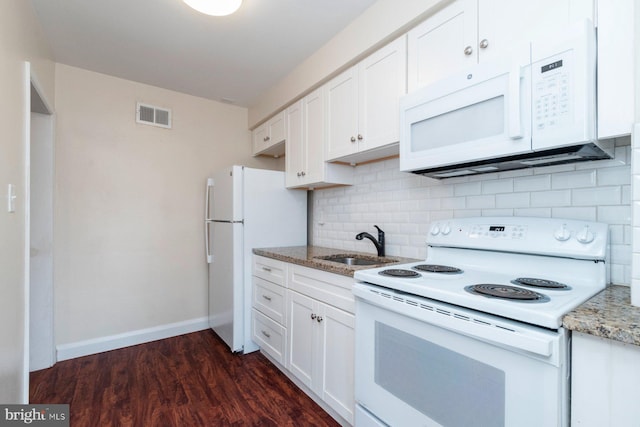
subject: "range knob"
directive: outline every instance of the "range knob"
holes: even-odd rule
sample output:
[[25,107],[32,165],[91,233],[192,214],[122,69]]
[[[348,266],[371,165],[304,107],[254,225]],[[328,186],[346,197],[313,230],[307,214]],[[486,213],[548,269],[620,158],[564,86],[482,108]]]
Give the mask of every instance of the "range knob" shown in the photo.
[[576,236],[576,238],[580,243],[585,244],[591,243],[595,238],[595,237],[594,233],[590,231],[589,226],[585,226],[584,229],[579,232]]
[[442,234],[445,235],[446,235],[450,234],[451,230],[451,228],[449,223],[445,224],[442,230]]
[[434,224],[431,229],[430,232],[431,235],[435,236],[439,234],[440,233],[440,229],[438,225],[439,224]]
[[555,239],[562,242],[563,241],[567,241],[571,236],[571,231],[566,228],[566,224],[563,224],[554,234]]

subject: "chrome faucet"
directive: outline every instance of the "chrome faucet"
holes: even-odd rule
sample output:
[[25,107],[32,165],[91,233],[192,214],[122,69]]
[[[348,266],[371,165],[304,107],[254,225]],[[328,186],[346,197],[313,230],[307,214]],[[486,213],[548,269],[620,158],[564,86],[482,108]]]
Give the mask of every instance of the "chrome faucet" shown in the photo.
[[376,225],[373,226],[378,230],[378,239],[376,240],[374,236],[373,236],[367,232],[361,232],[354,237],[358,240],[362,240],[363,238],[367,238],[371,240],[375,246],[378,252],[378,256],[382,257],[385,256],[385,232]]

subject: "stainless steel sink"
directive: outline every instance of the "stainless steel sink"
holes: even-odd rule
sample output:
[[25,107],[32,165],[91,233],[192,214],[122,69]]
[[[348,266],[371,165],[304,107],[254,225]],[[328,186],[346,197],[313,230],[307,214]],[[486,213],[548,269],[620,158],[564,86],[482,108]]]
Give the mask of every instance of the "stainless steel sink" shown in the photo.
[[389,263],[393,262],[397,262],[397,260],[390,258],[386,258],[371,256],[367,256],[347,254],[338,254],[334,255],[317,257],[315,258],[347,265],[361,266],[376,265]]

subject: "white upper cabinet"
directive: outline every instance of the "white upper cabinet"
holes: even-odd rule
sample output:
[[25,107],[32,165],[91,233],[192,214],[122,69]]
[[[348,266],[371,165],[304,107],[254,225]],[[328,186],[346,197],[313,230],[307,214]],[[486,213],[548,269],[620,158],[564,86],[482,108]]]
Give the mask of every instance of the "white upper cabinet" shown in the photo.
[[406,37],[402,36],[371,55],[333,79],[323,87],[326,94],[327,141],[326,148],[326,157],[328,161],[339,161],[356,163],[397,154],[397,145],[389,146],[399,141],[399,98],[406,93]]
[[351,185],[353,181],[353,171],[350,166],[326,163],[324,155],[325,133],[325,118],[323,90],[318,89],[292,105],[286,111],[286,187],[291,188],[314,188],[335,185]]
[[408,32],[408,88],[409,92],[445,77],[451,73],[477,63],[477,20],[477,0],[458,0],[451,4]]
[[593,19],[594,4],[592,0],[458,0],[434,15],[408,33],[408,85],[410,91],[434,82],[451,74],[478,63],[516,55],[516,60],[521,61],[520,55],[529,55],[528,42],[555,29],[560,29],[571,23],[586,18]]
[[267,155],[275,157],[279,157],[285,153],[286,127],[286,116],[285,111],[281,111],[273,117],[253,131],[253,155]]
[[636,52],[638,48],[634,43],[634,20],[640,3],[635,0],[606,0],[598,2],[597,12],[598,36],[598,86],[597,90],[598,108],[598,139],[605,139],[630,134],[635,120],[635,98],[637,90],[637,83],[634,77]]

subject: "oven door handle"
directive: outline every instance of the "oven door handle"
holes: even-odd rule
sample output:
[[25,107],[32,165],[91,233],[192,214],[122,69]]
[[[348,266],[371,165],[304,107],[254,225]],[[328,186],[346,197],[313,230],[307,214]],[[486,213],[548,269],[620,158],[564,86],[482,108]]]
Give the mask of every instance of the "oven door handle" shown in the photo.
[[508,347],[518,350],[524,350],[544,357],[548,357],[552,355],[552,345],[555,337],[533,336],[529,334],[525,335],[518,331],[495,325],[487,325],[483,323],[472,323],[470,330],[462,330],[456,327],[456,332],[478,339],[504,347]]

